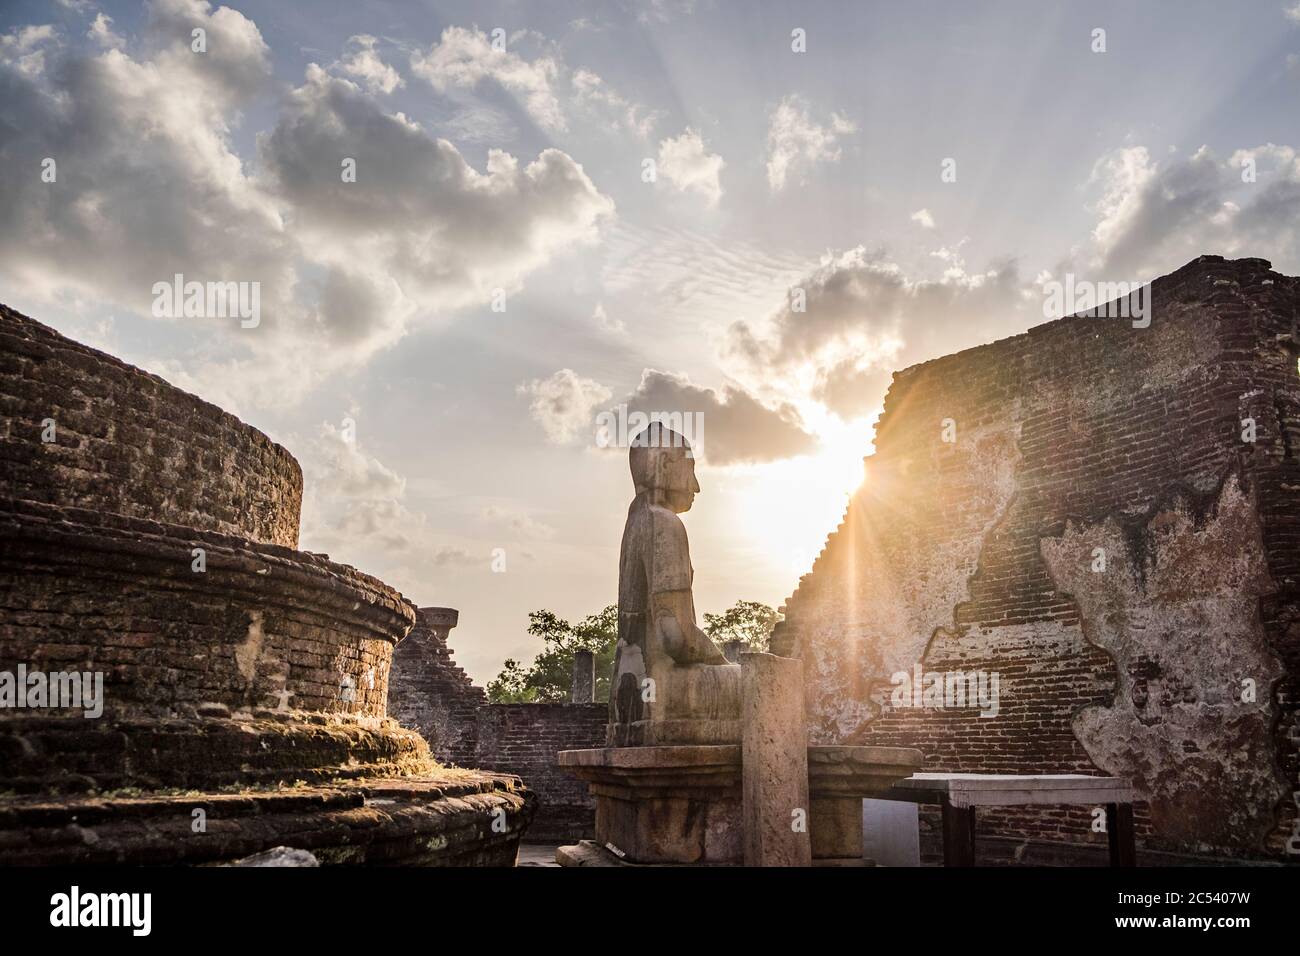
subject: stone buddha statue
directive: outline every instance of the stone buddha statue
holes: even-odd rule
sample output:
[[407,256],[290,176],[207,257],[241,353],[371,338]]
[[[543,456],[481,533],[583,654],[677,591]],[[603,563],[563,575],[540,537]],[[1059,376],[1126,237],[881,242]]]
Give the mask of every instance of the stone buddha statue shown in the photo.
[[624,529],[620,552],[618,641],[611,684],[607,745],[728,744],[740,741],[740,667],[730,663],[696,623],[692,589],[693,575],[685,526],[678,516],[690,509],[699,490],[692,452],[684,437],[654,421],[631,442],[630,463],[635,492]]

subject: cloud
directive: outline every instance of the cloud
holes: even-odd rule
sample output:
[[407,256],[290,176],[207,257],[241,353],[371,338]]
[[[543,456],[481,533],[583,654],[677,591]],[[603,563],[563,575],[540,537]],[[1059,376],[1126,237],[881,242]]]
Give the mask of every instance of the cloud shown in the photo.
[[936,224],[934,218],[928,209],[923,208],[913,213],[910,217],[911,221],[917,222],[923,229],[934,229]]
[[403,86],[404,82],[394,67],[383,61],[376,51],[377,39],[372,36],[363,34],[350,37],[348,43],[352,48],[337,65],[346,74],[360,80],[371,94],[382,93],[388,94]]
[[789,95],[770,114],[767,141],[767,173],[770,188],[775,192],[783,189],[791,173],[806,172],[819,162],[836,162],[842,157],[838,141],[841,136],[855,132],[855,124],[833,112],[827,125],[821,125],[812,119],[807,101],[795,95]]
[[690,413],[702,416],[704,437],[700,447],[695,449],[708,464],[721,466],[730,464],[773,461],[811,452],[818,445],[815,437],[807,431],[793,406],[786,404],[767,405],[740,386],[730,382],[717,390],[692,384],[686,376],[646,368],[637,389],[624,400],[629,411],[651,413]]
[[[893,370],[1019,331],[1044,319],[1042,283],[1053,276],[1046,271],[1033,282],[1023,280],[1015,260],[994,261],[982,270],[969,270],[962,256],[964,240],[929,253],[943,267],[938,279],[909,272],[882,251],[868,252],[864,246],[829,254],[790,289],[783,305],[760,320],[732,322],[723,348],[733,376],[788,396],[811,398],[848,421],[878,406]],[[1224,161],[1204,146],[1190,155],[1154,159],[1144,146],[1123,147],[1106,153],[1095,164],[1089,183],[1095,220],[1088,242],[1079,244],[1057,268],[1101,281],[1146,280],[1172,271],[1198,255],[1267,256],[1284,272],[1300,269],[1300,152],[1293,146],[1270,144],[1235,151]],[[927,228],[928,210],[920,210],[911,217]]]
[[[292,92],[289,104],[274,131],[262,138],[260,153],[277,191],[293,206],[296,229],[310,240],[315,255],[340,267],[358,260],[382,263],[384,273],[396,279],[403,293],[426,305],[448,308],[487,302],[495,286],[515,290],[527,274],[574,245],[596,240],[598,221],[613,214],[613,202],[597,190],[580,165],[559,149],[546,149],[526,167],[505,151],[489,149],[485,173],[473,169],[451,142],[433,139],[401,113],[388,114],[353,83],[309,66],[305,84]],[[317,161],[321,155],[356,159],[356,183],[343,183],[337,167]]]
[[482,564],[484,559],[474,557],[468,550],[462,547],[441,547],[432,551],[428,559],[429,563],[436,567],[469,567]]
[[861,246],[838,253],[830,253],[788,293],[785,303],[762,322],[736,322],[729,328],[726,351],[756,382],[783,383],[790,392],[811,396],[845,419],[856,417],[880,401],[892,370],[922,359],[957,350],[980,340],[980,326],[992,316],[1007,324],[1017,323],[1017,313],[1029,315],[1023,288],[1014,262],[999,263],[981,272],[969,272],[957,251],[944,249],[935,254],[947,264],[940,279],[914,277],[882,252],[871,253]]
[[598,302],[594,309],[592,317],[599,328],[608,333],[616,335],[622,335],[626,333],[626,327],[621,319],[611,319],[608,315],[602,302]]
[[[629,131],[641,139],[647,138],[662,115],[626,98],[595,73],[586,69],[570,69],[555,46],[533,31],[519,31],[508,38],[508,44],[496,48],[488,34],[476,28],[447,27],[440,38],[427,52],[415,52],[411,58],[412,71],[440,93],[447,94],[457,90],[478,91],[485,82],[504,90],[539,127],[552,134],[567,132],[573,119],[596,120],[599,128]],[[508,119],[488,103],[478,103],[468,114],[487,113],[481,122],[464,116],[456,122],[469,128],[481,123],[498,130],[509,126]],[[526,45],[542,49],[530,60],[513,48]]]
[[530,412],[532,417],[542,428],[548,440],[556,444],[566,444],[589,432],[593,433],[594,410],[611,397],[611,391],[594,380],[583,378],[571,369],[563,368],[546,378],[524,383],[517,387],[517,394],[531,396]]
[[695,10],[695,0],[634,0],[628,6],[635,11],[638,22],[644,25],[659,23],[666,23],[676,18],[693,14]]
[[[425,322],[486,301],[495,287],[516,291],[531,272],[597,235],[597,225],[614,207],[566,153],[548,149],[527,165],[501,151],[490,151],[484,172],[473,168],[452,144],[433,138],[402,114],[387,112],[357,83],[310,64],[302,84],[285,92],[270,128],[256,134],[259,165],[252,168],[233,146],[236,125],[270,94],[270,53],[255,24],[233,10],[197,0],[156,0],[130,49],[68,50],[50,27],[27,27],[0,38],[0,130],[0,167],[34,173],[11,178],[0,193],[0,282],[37,304],[68,295],[149,315],[154,284],[181,272],[187,280],[258,283],[262,320],[255,330],[221,318],[180,320],[196,342],[181,372],[185,386],[212,397],[231,395],[244,407],[294,403],[326,377],[354,370],[401,338],[415,320]],[[39,173],[46,156],[57,161],[57,185],[41,181]],[[191,29],[207,29],[208,52],[190,51]],[[339,164],[345,156],[357,162],[356,183],[343,183]]]
[[1296,23],[1300,24],[1300,2],[1296,2],[1293,7],[1284,8],[1283,12],[1285,17]]
[[482,516],[487,520],[504,524],[521,537],[549,539],[555,535],[555,529],[523,512],[501,506],[491,505],[482,509]]
[[660,141],[657,163],[657,174],[665,179],[680,192],[694,192],[703,196],[708,207],[716,207],[723,193],[719,177],[725,163],[720,155],[708,153],[701,135],[689,126],[679,137]]
[[1200,254],[1267,256],[1278,267],[1288,271],[1300,266],[1300,160],[1294,147],[1270,144],[1235,151],[1225,162],[1204,146],[1189,156],[1174,155],[1156,161],[1144,146],[1125,147],[1108,152],[1095,164],[1090,184],[1100,194],[1091,208],[1098,215],[1083,266],[1105,279],[1148,279],[1168,272]]
[[374,547],[395,551],[412,549],[421,543],[426,531],[426,516],[410,511],[403,502],[406,490],[406,480],[377,459],[363,452],[355,438],[348,438],[343,429],[322,422],[315,437],[300,448],[304,474],[303,537],[313,548],[329,552],[342,548],[351,553]]
[[88,37],[98,45],[108,49],[121,49],[124,45],[124,39],[114,32],[111,26],[113,19],[100,11],[96,17],[87,33]]
[[580,109],[611,117],[615,125],[631,132],[642,139],[648,138],[662,115],[659,111],[649,111],[625,98],[606,84],[599,76],[587,70],[579,69],[572,74],[571,81],[574,93],[574,105]]
[[53,25],[32,25],[13,29],[9,34],[0,36],[0,63],[27,77],[39,77],[45,70],[45,47],[55,41],[57,35]]
[[561,68],[556,59],[548,55],[529,61],[508,49],[496,49],[484,31],[452,26],[444,30],[440,40],[425,53],[415,52],[410,59],[413,72],[430,83],[439,93],[454,88],[473,89],[485,80],[492,81],[517,98],[523,108],[541,127],[553,131],[564,131],[568,126],[554,88]]

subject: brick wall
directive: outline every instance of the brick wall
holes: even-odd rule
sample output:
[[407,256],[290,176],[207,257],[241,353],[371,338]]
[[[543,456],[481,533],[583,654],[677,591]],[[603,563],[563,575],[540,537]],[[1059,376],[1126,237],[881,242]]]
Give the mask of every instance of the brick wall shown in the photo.
[[389,694],[389,713],[403,725],[419,731],[429,744],[434,756],[442,762],[467,767],[476,767],[475,733],[478,708],[486,703],[486,695],[455,662],[447,642],[449,633],[458,621],[458,612],[452,608],[430,607],[418,609],[416,625],[394,651]]
[[603,747],[609,710],[607,704],[539,704],[489,704],[477,712],[476,756],[473,762],[477,768],[515,773],[539,796],[539,810],[525,839],[540,842],[567,842],[594,837],[594,802],[587,792],[587,785],[556,767],[555,756],[561,750]]
[[389,698],[389,713],[405,726],[419,731],[428,741],[435,757],[444,763],[517,774],[539,798],[538,811],[526,838],[540,842],[569,842],[594,836],[594,806],[585,784],[556,768],[555,757],[560,750],[604,747],[608,704],[487,704],[486,695],[454,661],[447,637],[457,622],[457,611],[447,608],[421,608],[416,626],[394,652]]
[[[1227,856],[1284,858],[1295,817],[1290,797],[1300,771],[1294,736],[1300,660],[1300,381],[1297,371],[1300,281],[1274,273],[1265,261],[1203,257],[1154,284],[1151,327],[1134,329],[1129,320],[1077,317],[1051,322],[1018,336],[910,368],[895,376],[876,434],[876,450],[842,524],[788,602],[773,647],[804,658],[813,739],[920,747],[929,771],[1112,773],[1132,777],[1146,798],[1138,810],[1139,837],[1148,849]],[[893,676],[920,663],[923,672],[983,671],[1000,677],[1000,709],[987,719],[974,708],[897,706]],[[1084,844],[1102,842],[1087,808],[982,812],[984,832]],[[1255,419],[1256,442],[1241,441],[1243,418]],[[955,427],[955,442],[943,441],[945,419]]]
[[[284,448],[223,410],[113,357],[73,341],[0,304],[0,485],[6,496],[159,521],[296,548],[303,479],[299,464]],[[55,420],[55,442],[42,442],[45,419]]]

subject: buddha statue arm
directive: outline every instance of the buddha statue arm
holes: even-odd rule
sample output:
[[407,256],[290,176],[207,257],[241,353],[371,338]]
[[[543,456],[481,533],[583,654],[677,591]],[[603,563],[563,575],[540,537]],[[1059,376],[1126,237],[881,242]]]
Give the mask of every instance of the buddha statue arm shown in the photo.
[[654,595],[653,604],[654,624],[660,645],[676,664],[683,666],[695,664],[727,664],[727,659],[707,635],[697,627],[694,620],[693,600],[690,590],[660,592]]

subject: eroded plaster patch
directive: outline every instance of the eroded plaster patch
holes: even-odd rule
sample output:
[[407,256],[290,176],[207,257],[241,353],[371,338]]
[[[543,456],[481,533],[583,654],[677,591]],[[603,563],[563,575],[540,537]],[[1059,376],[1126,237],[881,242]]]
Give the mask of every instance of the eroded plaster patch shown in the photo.
[[[1272,591],[1255,503],[1234,473],[1206,500],[1182,493],[1134,524],[1113,515],[1100,523],[1068,527],[1061,537],[1041,540],[1040,549],[1055,585],[1075,600],[1087,639],[1115,657],[1119,675],[1112,706],[1083,708],[1072,723],[1075,734],[1096,765],[1108,773],[1130,777],[1148,797],[1153,823],[1164,838],[1205,849],[1259,844],[1274,826],[1274,810],[1287,789],[1280,779],[1271,729],[1276,710],[1272,689],[1284,670],[1268,643],[1260,621],[1259,599]],[[1096,572],[1098,549],[1104,554],[1105,570]]]

